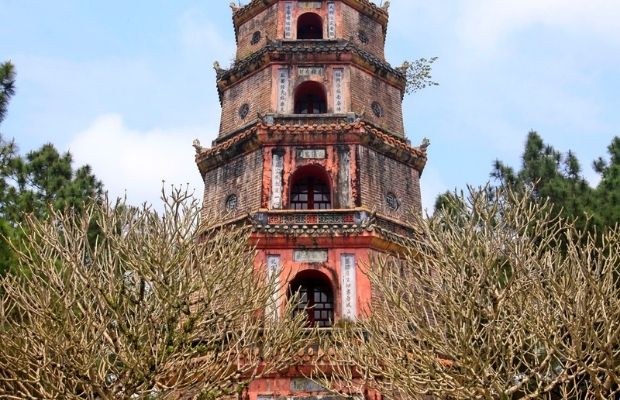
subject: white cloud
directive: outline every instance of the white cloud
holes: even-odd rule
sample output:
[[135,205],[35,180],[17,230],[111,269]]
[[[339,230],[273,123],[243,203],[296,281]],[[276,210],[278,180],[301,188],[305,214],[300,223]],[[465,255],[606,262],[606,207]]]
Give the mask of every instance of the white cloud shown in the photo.
[[425,169],[420,181],[421,183],[422,203],[423,213],[432,214],[434,211],[434,207],[437,196],[447,191],[448,187],[444,182],[438,170],[432,167],[427,166]]
[[98,178],[102,180],[111,198],[121,197],[126,194],[129,202],[136,205],[146,201],[157,206],[163,179],[167,185],[182,185],[189,184],[190,190],[196,190],[196,196],[202,195],[202,182],[194,160],[195,151],[191,144],[194,137],[198,137],[197,130],[191,129],[183,129],[175,131],[164,131],[156,129],[148,131],[136,131],[125,126],[122,117],[117,114],[107,114],[99,117],[86,129],[75,136],[70,144],[70,150],[73,155],[77,165],[89,164]]
[[228,61],[233,59],[236,49],[233,37],[229,37],[232,30],[227,31],[228,36],[224,35],[213,22],[213,16],[209,11],[209,6],[205,7],[193,7],[184,12],[180,17],[178,22],[179,28],[179,36],[180,42],[184,50],[195,60],[198,55],[202,60],[208,57],[210,61],[219,60],[223,67],[227,66]]
[[597,35],[601,40],[619,41],[618,28],[618,20],[620,20],[620,2],[616,0],[503,0],[470,0],[461,2],[461,12],[456,24],[457,30],[461,38],[475,46],[493,47],[505,37],[513,32],[535,25],[540,25],[555,28],[586,35]]

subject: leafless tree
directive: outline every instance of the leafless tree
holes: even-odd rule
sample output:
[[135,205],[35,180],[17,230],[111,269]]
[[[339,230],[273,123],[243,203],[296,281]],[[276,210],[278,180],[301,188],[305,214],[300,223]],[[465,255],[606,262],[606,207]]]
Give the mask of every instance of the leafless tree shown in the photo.
[[421,237],[411,241],[400,257],[383,257],[367,267],[373,287],[372,314],[333,333],[330,341],[333,370],[316,376],[322,384],[342,389],[345,383],[347,393],[363,393],[364,388],[375,387],[388,399],[614,399],[620,395],[620,228],[611,229],[598,238],[579,232],[571,221],[555,218],[549,205],[538,205],[509,193],[484,189],[460,198],[457,207],[420,222]]
[[19,255],[21,274],[4,276],[0,281],[0,399],[66,399],[219,398],[238,395],[251,380],[289,365],[299,350],[312,339],[305,333],[303,320],[287,318],[287,309],[279,320],[266,318],[264,312],[278,291],[275,283],[254,267],[254,254],[247,241],[248,229],[213,225],[216,218],[206,218],[207,225],[201,224],[198,204],[185,191],[177,190],[164,197],[164,211],[158,214],[146,207],[134,208],[119,204],[93,204],[82,214],[52,212],[48,220],[27,219],[28,238]]

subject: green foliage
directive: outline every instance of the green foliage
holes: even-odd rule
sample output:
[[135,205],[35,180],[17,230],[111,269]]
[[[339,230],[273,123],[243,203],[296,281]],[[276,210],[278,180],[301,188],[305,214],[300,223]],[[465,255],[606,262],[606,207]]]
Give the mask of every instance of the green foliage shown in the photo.
[[2,122],[5,118],[10,98],[14,95],[15,91],[15,75],[14,66],[9,62],[5,62],[0,65],[0,122]]
[[[600,234],[605,230],[620,223],[620,138],[616,136],[608,147],[609,161],[601,157],[593,162],[593,169],[602,176],[597,188],[591,188],[582,175],[582,169],[578,159],[572,151],[563,154],[546,144],[537,132],[531,131],[528,135],[522,157],[522,165],[518,171],[498,160],[493,163],[493,169],[490,175],[499,187],[522,193],[527,192],[533,201],[539,203],[548,201],[553,205],[555,215],[574,220],[579,230]],[[449,215],[462,213],[462,207],[454,200],[459,197],[454,193],[448,192],[438,196],[435,205],[436,211]]]
[[[45,144],[40,149],[32,151],[23,156],[19,155],[18,149],[14,141],[6,141],[0,133],[0,275],[15,266],[15,256],[10,243],[19,247],[20,239],[24,234],[20,227],[26,215],[31,214],[39,218],[47,218],[50,208],[58,210],[69,208],[80,212],[87,200],[101,197],[103,189],[102,183],[96,179],[89,166],[83,166],[74,171],[72,164],[72,156],[68,153],[61,154],[52,144]],[[9,100],[15,91],[15,72],[13,66],[9,61],[0,65],[0,123],[5,116]]]
[[9,240],[18,245],[20,237],[24,234],[20,227],[26,215],[31,214],[39,218],[46,218],[49,214],[50,209],[62,210],[68,208],[79,212],[90,199],[102,197],[103,185],[94,175],[89,166],[83,166],[74,171],[72,164],[72,158],[69,152],[62,154],[51,144],[45,144],[40,149],[30,152],[24,157],[19,155],[14,142],[6,142],[0,137],[0,213],[0,275],[16,264]]
[[[521,169],[517,171],[497,159],[493,164],[493,169],[490,175],[499,186],[515,192],[523,193],[527,191],[533,201],[538,202],[550,201],[554,208],[556,215],[576,220],[577,228],[582,229],[593,229],[601,223],[595,191],[581,175],[581,165],[572,151],[563,154],[544,142],[538,133],[532,131],[528,134],[522,158]],[[452,204],[446,197],[450,194],[442,194],[437,200],[436,205],[437,209],[443,208],[443,203]]]
[[522,159],[522,168],[517,173],[500,161],[496,161],[491,176],[497,180],[501,186],[509,187],[514,190],[521,190],[525,187],[531,188],[534,200],[540,201],[549,200],[556,207],[556,211],[563,216],[577,219],[579,228],[584,228],[587,224],[587,218],[594,216],[593,190],[581,175],[581,168],[578,160],[570,150],[565,156],[544,142],[536,132],[531,131],[528,135]]
[[73,208],[81,210],[86,199],[102,195],[102,185],[93,174],[89,166],[83,166],[74,171],[72,167],[72,158],[69,152],[60,154],[52,144],[45,144],[38,150],[29,152],[24,158],[18,158],[15,163],[15,178],[17,185],[11,188],[11,194],[14,201],[7,210],[7,215],[14,220],[18,220],[21,213],[33,213],[40,217],[45,217],[48,211],[46,207],[51,206],[56,209]]
[[609,225],[620,223],[620,137],[615,137],[612,142],[608,147],[608,152],[610,156],[609,162],[604,161],[604,159],[600,158],[594,162],[594,168],[601,176],[601,180],[595,192],[597,207],[600,219],[604,224]]
[[430,86],[438,86],[437,82],[433,81],[431,73],[432,71],[432,65],[437,59],[437,57],[432,57],[428,59],[424,58],[418,59],[412,62],[404,62],[400,69],[406,78],[406,86],[405,90],[407,94],[414,93]]

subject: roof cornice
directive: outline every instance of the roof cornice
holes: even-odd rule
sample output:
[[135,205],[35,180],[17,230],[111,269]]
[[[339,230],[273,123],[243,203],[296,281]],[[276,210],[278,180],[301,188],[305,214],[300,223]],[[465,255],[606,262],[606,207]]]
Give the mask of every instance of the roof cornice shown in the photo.
[[327,125],[319,124],[315,125],[277,124],[269,125],[261,121],[211,148],[203,148],[196,155],[195,159],[201,174],[203,174],[236,156],[255,150],[264,145],[293,144],[316,143],[355,143],[365,145],[379,152],[406,164],[411,166],[421,173],[423,172],[427,159],[426,149],[410,146],[407,140],[388,133],[361,119],[350,123],[333,124]]
[[[271,63],[290,62],[293,55],[305,54],[312,55],[312,61],[317,62],[316,55],[325,55],[325,62],[348,61],[373,72],[393,85],[399,88],[404,93],[406,82],[405,73],[399,68],[394,68],[387,62],[358,47],[354,44],[345,40],[315,40],[309,41],[287,40],[270,40],[263,48],[239,61],[235,62],[231,68],[227,70],[218,68],[216,72],[217,85],[220,101],[224,89],[241,80]],[[347,59],[346,55],[350,55]]]

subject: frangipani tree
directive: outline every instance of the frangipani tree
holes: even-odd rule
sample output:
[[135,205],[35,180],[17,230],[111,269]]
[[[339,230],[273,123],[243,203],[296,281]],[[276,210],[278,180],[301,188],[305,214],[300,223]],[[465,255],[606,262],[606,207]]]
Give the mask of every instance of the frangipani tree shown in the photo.
[[336,371],[318,374],[322,383],[336,388],[357,378],[346,390],[350,393],[362,393],[367,386],[379,389],[387,399],[413,399],[437,398],[446,399],[616,399],[620,391],[620,231],[617,227],[602,234],[602,241],[577,230],[573,222],[558,218],[548,204],[532,205],[527,196],[516,196],[509,192],[484,189],[454,199],[459,201],[448,211],[418,222],[422,235],[408,244],[402,258],[383,257],[366,268],[374,290],[370,316],[333,332],[331,361]]
[[[264,309],[273,301],[274,283],[254,267],[254,254],[248,244],[246,228],[203,226],[197,201],[179,189],[164,198],[164,211],[160,214],[146,207],[134,208],[121,204],[92,204],[79,214],[51,211],[47,220],[27,219],[28,237],[18,256],[24,274],[4,276],[0,282],[0,397],[12,399],[48,399],[220,398],[240,393],[254,378],[271,373],[293,362],[296,353],[310,341],[303,320],[290,318],[286,309],[281,319],[264,319]],[[88,237],[94,223],[97,229],[96,239]],[[215,218],[206,218],[206,224],[214,224]]]

